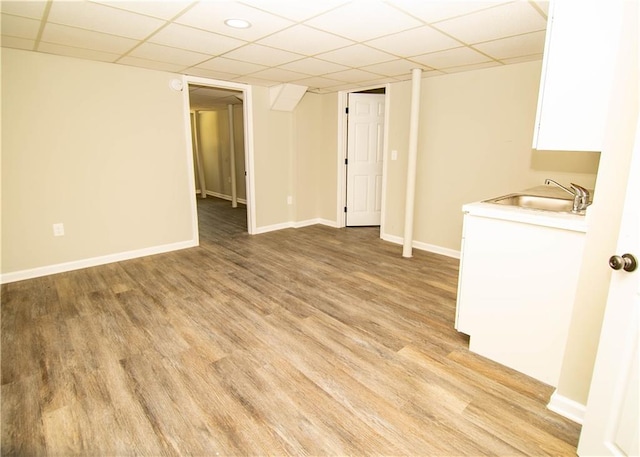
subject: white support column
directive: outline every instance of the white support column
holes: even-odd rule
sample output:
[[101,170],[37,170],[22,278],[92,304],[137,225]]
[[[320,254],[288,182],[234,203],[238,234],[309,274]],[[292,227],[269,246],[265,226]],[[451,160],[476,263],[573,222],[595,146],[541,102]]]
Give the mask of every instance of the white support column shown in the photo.
[[231,187],[232,205],[233,208],[237,208],[237,191],[236,176],[235,153],[234,123],[233,121],[234,113],[232,104],[228,104],[228,113],[230,154]]
[[405,219],[404,230],[403,251],[402,256],[406,258],[412,257],[413,228],[414,220],[414,212],[416,177],[417,149],[419,126],[419,118],[420,96],[422,69],[412,69],[412,89],[410,115],[409,146],[406,186]]
[[196,162],[196,166],[198,178],[199,185],[201,192],[201,197],[206,199],[206,184],[205,179],[204,166],[202,154],[200,146],[200,136],[199,111],[195,111],[193,117],[194,120],[192,124],[194,139],[194,149]]

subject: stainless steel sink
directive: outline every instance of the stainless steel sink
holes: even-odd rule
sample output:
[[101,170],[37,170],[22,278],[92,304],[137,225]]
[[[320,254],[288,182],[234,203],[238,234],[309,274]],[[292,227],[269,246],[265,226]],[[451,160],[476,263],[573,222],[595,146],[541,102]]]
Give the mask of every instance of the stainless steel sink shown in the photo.
[[538,210],[579,214],[584,214],[584,211],[577,212],[573,212],[573,200],[559,198],[539,196],[517,193],[519,194],[511,194],[483,201],[489,203],[533,209]]

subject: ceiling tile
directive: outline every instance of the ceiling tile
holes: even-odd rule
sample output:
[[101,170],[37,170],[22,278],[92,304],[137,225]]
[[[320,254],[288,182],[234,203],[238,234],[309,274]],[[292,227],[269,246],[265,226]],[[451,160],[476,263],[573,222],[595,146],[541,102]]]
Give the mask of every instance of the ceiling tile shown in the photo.
[[412,29],[369,41],[365,44],[401,57],[407,57],[458,47],[462,44],[461,43],[446,35],[428,26]]
[[340,48],[353,44],[351,40],[346,39],[302,25],[297,25],[275,33],[259,41],[257,43],[277,48],[310,56]]
[[424,66],[404,59],[399,59],[369,66],[362,67],[363,70],[372,72],[378,74],[393,77],[403,75],[411,74],[411,70],[415,68],[424,68]]
[[530,55],[522,56],[518,57],[501,59],[501,61],[505,64],[512,64],[532,61],[541,60],[542,60],[543,56],[543,54],[534,54]]
[[158,1],[148,0],[144,1],[108,0],[89,0],[92,2],[107,5],[116,8],[162,19],[167,20],[171,19],[191,5],[196,2],[193,0],[184,0]]
[[[266,86],[292,81],[323,91],[340,90],[408,79],[414,66],[423,68],[425,77],[541,58],[549,2],[545,0],[188,0],[0,0],[2,46],[103,61],[173,72]],[[232,29],[222,23],[231,17],[248,19],[253,26],[244,30]],[[51,9],[48,22],[44,26],[40,23],[49,5]],[[35,40],[41,30],[41,42]]]
[[311,1],[273,0],[243,0],[243,3],[270,13],[295,21],[302,21],[326,12],[348,2],[350,0],[333,0]]
[[227,73],[214,70],[205,69],[198,66],[199,67],[190,67],[184,71],[185,74],[190,75],[221,80],[230,81],[235,79],[241,75],[231,73]]
[[476,70],[493,67],[500,66],[502,65],[498,62],[495,61],[485,62],[474,64],[457,66],[455,67],[450,67],[442,70],[448,74]]
[[345,82],[329,78],[321,77],[312,77],[293,81],[296,84],[306,86],[313,90],[320,88],[324,88],[344,84]]
[[137,41],[130,39],[92,31],[61,25],[46,23],[42,37],[42,41],[51,43],[77,47],[80,43],[84,48],[101,51],[121,54],[126,52],[138,43]]
[[289,82],[294,80],[298,80],[306,77],[307,75],[299,73],[278,68],[271,68],[254,73],[250,75],[252,77],[270,80],[285,82]]
[[336,79],[341,81],[350,82],[371,81],[369,80],[379,79],[381,75],[357,69],[351,69],[349,70],[332,73],[326,75],[327,78]]
[[318,76],[332,72],[347,70],[348,67],[330,62],[314,58],[306,58],[279,66],[281,68],[302,73],[309,75],[314,75]]
[[364,41],[405,30],[422,25],[421,22],[378,0],[354,0],[352,2],[309,20],[307,24],[322,30],[327,31],[357,41]]
[[278,85],[283,83],[277,80],[269,80],[253,77],[255,76],[243,76],[235,79],[234,81],[239,82],[250,85],[255,85],[259,86],[268,87]]
[[211,70],[233,74],[236,76],[252,73],[266,69],[268,67],[238,60],[230,59],[222,57],[216,57],[200,64],[196,68]]
[[375,64],[396,59],[397,57],[379,50],[360,44],[351,46],[315,56],[323,60],[324,60],[352,67],[355,67]]
[[546,21],[539,12],[527,2],[519,1],[498,6],[457,18],[435,23],[436,28],[456,37],[468,44],[483,42],[546,29]]
[[194,66],[212,57],[209,55],[188,51],[151,43],[143,43],[132,51],[129,55],[133,57],[137,57],[154,61],[170,63],[185,67]]
[[48,22],[82,28],[88,30],[131,38],[143,39],[166,23],[158,19],[116,9],[96,3],[53,0],[48,18]]
[[26,1],[22,0],[18,1],[3,1],[0,2],[0,10],[2,13],[6,13],[40,20],[42,18],[47,2],[45,1]]
[[38,51],[48,53],[67,56],[77,58],[107,62],[114,62],[118,59],[119,54],[110,53],[87,49],[42,42],[38,46]]
[[388,3],[416,17],[425,22],[430,23],[467,14],[484,9],[496,6],[501,3],[509,3],[504,1],[501,2],[496,0],[485,1],[477,0],[431,0],[427,1],[423,0],[388,0]]
[[117,63],[122,64],[135,66],[145,68],[149,68],[162,71],[167,71],[176,73],[180,72],[184,67],[183,65],[175,64],[171,63],[138,58],[129,56],[127,56],[120,59]]
[[540,0],[541,1],[535,0],[534,2],[542,11],[545,15],[547,17],[548,17],[550,1]]
[[37,38],[40,26],[40,21],[35,19],[31,19],[23,17],[1,14],[1,31],[3,36],[8,36],[34,40]]
[[5,36],[3,35],[0,40],[2,44],[2,47],[17,49],[29,50],[33,50],[35,46],[35,40],[31,40],[27,39],[12,37]]
[[496,59],[500,60],[529,55],[540,54],[544,51],[545,35],[545,31],[540,31],[499,40],[491,41],[475,45],[474,47],[482,52],[491,56]]
[[[225,1],[207,1],[199,3],[176,19],[175,22],[247,41],[254,41],[294,24],[293,22],[251,7],[243,5],[237,2]],[[224,21],[232,18],[248,20],[252,26],[245,29],[235,29],[224,24]]]
[[177,24],[170,24],[147,40],[153,43],[160,44],[212,55],[219,55],[246,44],[247,42],[221,35]]
[[304,57],[301,55],[265,46],[255,44],[251,44],[231,51],[223,56],[237,60],[246,61],[267,66],[276,66],[290,62]]
[[491,59],[467,47],[461,47],[453,49],[432,53],[414,57],[410,59],[435,69],[439,69],[479,63],[490,61]]

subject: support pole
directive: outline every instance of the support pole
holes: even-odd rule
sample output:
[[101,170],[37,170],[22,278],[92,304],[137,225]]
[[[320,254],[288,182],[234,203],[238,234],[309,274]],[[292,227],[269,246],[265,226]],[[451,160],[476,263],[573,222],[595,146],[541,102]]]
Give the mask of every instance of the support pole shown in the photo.
[[204,166],[202,154],[200,146],[200,128],[199,111],[195,111],[193,116],[194,122],[193,122],[194,148],[196,163],[196,169],[198,177],[199,185],[201,192],[201,197],[206,199],[206,184],[205,179]]
[[406,186],[405,217],[403,247],[403,251],[402,256],[406,258],[412,257],[413,228],[414,220],[414,212],[416,177],[417,149],[419,125],[419,118],[420,96],[422,69],[412,69],[412,87],[410,119],[409,142],[408,160]]
[[235,153],[234,123],[233,120],[234,114],[233,105],[229,103],[228,108],[228,113],[230,154],[231,187],[232,207],[237,209],[237,191],[236,176]]

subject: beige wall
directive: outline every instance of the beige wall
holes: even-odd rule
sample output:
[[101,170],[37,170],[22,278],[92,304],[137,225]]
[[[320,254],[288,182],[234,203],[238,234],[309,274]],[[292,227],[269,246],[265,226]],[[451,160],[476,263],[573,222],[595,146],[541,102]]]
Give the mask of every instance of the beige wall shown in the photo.
[[[131,67],[8,49],[2,49],[2,274],[6,273],[176,243],[195,241],[190,204],[190,180],[193,171],[188,168],[183,93],[169,89],[169,81],[176,75]],[[53,237],[52,223],[64,223],[66,234],[62,237]]]
[[338,144],[338,95],[334,94],[322,95],[321,137],[320,142],[322,149],[315,163],[318,174],[321,178],[318,183],[318,211],[317,216],[324,220],[337,222],[337,215],[336,211],[338,188],[337,156]]
[[[536,109],[541,61],[531,62],[422,79],[418,151],[414,241],[447,249],[459,250],[462,226],[461,205],[542,184],[547,177],[566,183],[573,181],[593,188],[599,157],[598,153],[540,152],[531,149]],[[389,151],[398,150],[398,161],[388,161],[385,233],[394,236],[402,236],[404,224],[404,204],[411,86],[409,82],[391,84],[390,99]]]
[[321,143],[322,96],[310,93],[306,93],[296,107],[294,113],[294,137],[295,153],[294,157],[295,171],[293,178],[295,183],[294,207],[295,211],[295,223],[316,218],[318,213],[318,202],[319,190],[318,186],[323,177],[316,168],[317,159],[322,150]]
[[[206,110],[198,111],[199,125],[197,130],[200,138],[200,148],[204,164],[206,191],[231,198],[231,181],[229,119],[228,106],[223,106],[213,106]],[[246,190],[244,173],[245,169],[243,120],[242,105],[234,107],[234,129],[235,171],[237,187],[237,198],[246,199]]]
[[256,223],[258,229],[276,225],[285,224],[293,220],[293,205],[287,205],[287,196],[293,196],[293,112],[275,111],[270,109],[269,91],[266,87],[253,86],[253,98],[254,164]]
[[295,210],[295,222],[302,222],[317,219],[322,219],[327,222],[336,223],[337,183],[337,94],[330,94],[322,95],[306,93],[294,111],[294,151],[295,172],[294,176],[295,186],[294,202]]

